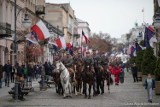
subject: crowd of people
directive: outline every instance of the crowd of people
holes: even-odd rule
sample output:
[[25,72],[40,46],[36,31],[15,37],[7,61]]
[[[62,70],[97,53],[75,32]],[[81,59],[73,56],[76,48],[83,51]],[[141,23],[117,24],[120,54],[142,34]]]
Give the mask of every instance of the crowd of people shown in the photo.
[[6,64],[3,66],[4,65],[0,64],[0,88],[4,87],[3,86],[3,83],[5,84],[4,86],[9,87],[10,87],[10,84],[15,82],[17,78],[18,81],[24,79],[33,80],[37,80],[39,77],[40,79],[40,77],[42,70],[42,65],[41,63],[33,64],[26,64],[28,65],[21,64],[21,65],[18,63],[14,66],[11,64],[10,63],[9,59]]

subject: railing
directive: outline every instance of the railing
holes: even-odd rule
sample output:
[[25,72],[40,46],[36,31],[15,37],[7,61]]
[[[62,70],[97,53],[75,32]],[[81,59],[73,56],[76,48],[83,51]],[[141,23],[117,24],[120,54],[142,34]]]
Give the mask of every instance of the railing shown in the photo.
[[0,23],[0,38],[7,37],[11,37],[11,24],[5,23]]

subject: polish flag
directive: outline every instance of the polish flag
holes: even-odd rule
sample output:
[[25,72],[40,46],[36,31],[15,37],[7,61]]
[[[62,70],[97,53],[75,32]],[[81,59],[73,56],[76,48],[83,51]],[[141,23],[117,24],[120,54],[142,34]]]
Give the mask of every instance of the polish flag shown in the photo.
[[68,43],[66,45],[69,50],[72,46],[72,42]]
[[59,38],[55,41],[59,49],[60,48],[66,49],[66,41],[64,37],[61,37]]
[[49,31],[45,25],[40,19],[36,24],[32,26],[31,30],[37,34],[35,35],[37,35],[39,40],[43,40],[50,37],[50,35]]

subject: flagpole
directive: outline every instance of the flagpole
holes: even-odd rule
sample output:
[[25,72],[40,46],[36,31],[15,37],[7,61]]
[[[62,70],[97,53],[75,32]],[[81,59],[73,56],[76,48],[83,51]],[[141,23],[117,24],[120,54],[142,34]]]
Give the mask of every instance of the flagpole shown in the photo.
[[145,23],[144,18],[144,7],[142,11],[143,15],[143,23]]
[[83,55],[82,52],[82,33],[80,36],[80,45],[81,51],[81,55]]

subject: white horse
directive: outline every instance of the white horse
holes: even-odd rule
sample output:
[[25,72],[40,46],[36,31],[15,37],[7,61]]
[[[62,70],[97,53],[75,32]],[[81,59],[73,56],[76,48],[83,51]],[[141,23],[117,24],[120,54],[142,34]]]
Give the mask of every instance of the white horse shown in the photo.
[[[66,67],[65,67],[61,61],[57,61],[56,64],[56,71],[60,73],[60,78],[64,93],[63,94],[64,99],[65,98],[68,97],[72,97],[71,88],[70,77],[69,72]],[[69,95],[67,97],[66,95],[67,89],[69,91]]]

